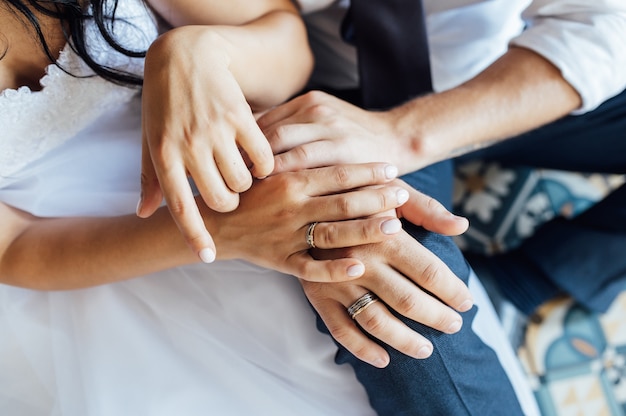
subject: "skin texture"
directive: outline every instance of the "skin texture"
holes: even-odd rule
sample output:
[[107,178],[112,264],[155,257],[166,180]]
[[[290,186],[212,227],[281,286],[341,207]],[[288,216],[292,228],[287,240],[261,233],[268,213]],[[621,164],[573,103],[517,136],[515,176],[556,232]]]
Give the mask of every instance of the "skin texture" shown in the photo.
[[273,155],[270,146],[256,123],[253,112],[266,109],[285,100],[304,86],[312,66],[312,57],[307,45],[305,28],[291,1],[266,0],[250,5],[245,2],[227,3],[211,2],[210,8],[202,2],[186,1],[169,2],[157,0],[151,4],[172,25],[183,26],[165,33],[151,46],[146,59],[145,84],[143,95],[143,133],[142,196],[137,212],[140,217],[149,217],[159,205],[164,197],[183,235],[194,253],[215,251],[215,244],[204,226],[188,182],[188,176],[194,178],[205,205],[219,212],[230,212],[238,206],[240,193],[250,188],[253,177],[264,177],[273,171]]
[[[385,163],[340,168],[334,167],[319,169],[310,174],[288,173],[260,183],[243,198],[245,205],[234,213],[220,214],[205,208],[203,212],[207,226],[215,232],[225,249],[220,259],[241,258],[304,278],[320,281],[353,279],[346,273],[349,267],[362,264],[359,260],[351,258],[338,261],[316,261],[308,254],[304,236],[307,224],[317,219],[341,220],[352,217],[356,218],[392,210],[401,205],[396,195],[402,188],[396,183],[347,194],[333,193],[376,183],[383,184],[391,182],[385,175]],[[187,249],[166,208],[161,208],[147,221],[132,215],[107,218],[38,218],[2,204],[2,225],[0,275],[3,283],[44,290],[72,289],[103,284],[142,275],[176,266],[197,262],[197,258]],[[395,218],[393,214],[369,219],[343,223],[328,232],[333,238],[329,241],[318,239],[322,248],[344,247],[344,233],[348,242],[364,244],[383,240],[393,236],[382,233],[381,223]],[[350,176],[345,182],[319,181],[315,177],[332,177],[338,170]],[[328,224],[320,223],[317,233],[323,233]],[[271,242],[259,249],[258,241]]]
[[[381,160],[398,165],[401,174],[412,172],[435,162],[459,155],[540,126],[566,115],[581,105],[580,97],[550,62],[530,50],[512,47],[505,55],[472,80],[449,91],[422,96],[388,111],[366,111],[325,93],[314,91],[294,99],[265,114],[258,122],[271,144],[275,155],[275,173],[340,163],[361,163]],[[375,247],[361,246],[349,249],[350,254],[363,260],[366,265],[366,273],[358,282],[371,282],[383,276],[385,280],[367,288],[383,298],[393,298],[398,287],[406,287],[406,278],[423,285],[418,276],[424,278],[423,271],[441,270],[442,265],[430,256],[412,257],[412,263],[406,258],[397,255],[396,240],[377,243]],[[392,346],[411,356],[422,358],[428,355],[429,344],[395,323],[395,330],[388,322],[394,318],[383,314],[384,305],[374,304],[357,318],[366,331],[376,334]],[[349,324],[345,317],[335,313],[342,320],[326,322],[335,338],[343,340],[357,356],[377,366],[388,363],[388,355]],[[305,291],[323,317],[338,304],[318,299],[326,290],[305,282]],[[346,307],[366,291],[356,288],[357,282],[347,282],[334,290],[341,304]],[[406,316],[420,304],[415,297],[408,301],[394,304],[394,308]],[[420,321],[454,323],[450,315],[435,315],[428,319],[421,310]],[[465,310],[461,297],[446,298],[446,303],[460,311]],[[345,255],[343,249],[324,255],[327,259]],[[444,325],[433,326],[446,332]]]
[[[133,215],[105,218],[40,218],[0,203],[0,282],[40,290],[74,289],[109,283],[199,261],[197,253],[212,242],[209,231],[220,248],[216,259],[244,259],[316,283],[303,288],[334,335],[359,357],[380,367],[389,362],[386,353],[350,321],[344,308],[369,289],[378,294],[390,307],[444,332],[455,332],[462,322],[457,312],[471,308],[471,296],[465,285],[444,266],[421,268],[415,266],[439,261],[427,250],[397,228],[397,217],[404,217],[435,232],[458,235],[467,229],[467,220],[453,216],[431,199],[394,180],[399,170],[386,163],[330,167],[273,174],[266,179],[251,181],[254,185],[236,197],[238,209],[217,211],[207,204],[207,195],[191,196],[186,175],[202,163],[194,155],[206,156],[232,142],[242,147],[241,134],[257,135],[245,143],[258,143],[263,134],[256,124],[252,127],[253,111],[286,98],[297,91],[308,75],[310,55],[305,43],[298,44],[304,66],[291,65],[291,52],[287,61],[267,59],[272,45],[284,54],[283,36],[263,38],[267,25],[291,32],[288,42],[303,42],[292,29],[301,27],[290,5],[271,9],[281,2],[257,2],[252,15],[229,14],[224,2],[206,2],[203,7],[216,9],[213,21],[203,24],[196,2],[160,2],[152,5],[172,24],[191,24],[165,33],[148,50],[144,91],[144,125],[143,202],[138,211],[146,220]],[[0,63],[1,89],[36,84],[49,61],[43,58],[27,27],[0,7],[1,33],[10,46]],[[390,323],[383,331],[379,325],[364,325],[365,330],[411,356],[424,357],[433,349],[427,340],[395,322],[380,302],[362,313],[357,319]],[[305,232],[312,221],[319,221],[314,237],[320,251],[351,247],[348,251],[321,251],[314,258],[305,243]],[[54,52],[63,48],[55,21],[46,21],[46,36]],[[160,207],[162,188],[182,193],[166,199],[169,207]],[[213,94],[190,94],[198,90],[197,85],[210,86]],[[246,169],[250,164],[254,150],[244,148]],[[207,48],[211,53],[187,55],[194,48]],[[248,48],[263,52],[264,58],[243,52]],[[270,165],[263,174],[272,172],[274,162],[270,152]],[[156,176],[152,167],[160,164],[163,172]],[[351,285],[336,283],[365,277]],[[240,71],[252,63],[258,71]],[[258,63],[265,59],[271,62],[266,68]],[[405,293],[394,292],[394,287],[404,287]],[[393,246],[384,243],[398,237]],[[252,31],[253,36],[245,36],[244,29]],[[199,132],[212,131],[211,137]],[[290,76],[280,71],[295,71]],[[253,162],[253,174],[259,163]],[[263,3],[268,9],[257,9]],[[429,308],[414,307],[419,303]]]
[[436,162],[483,147],[551,122],[570,113],[582,104],[578,94],[551,63],[539,55],[527,49],[511,48],[505,55],[472,80],[450,90],[420,97],[388,111],[366,111],[322,92],[312,92],[294,99],[270,111],[258,121],[276,153],[274,173],[336,163],[382,161],[398,165],[401,174],[409,173]]

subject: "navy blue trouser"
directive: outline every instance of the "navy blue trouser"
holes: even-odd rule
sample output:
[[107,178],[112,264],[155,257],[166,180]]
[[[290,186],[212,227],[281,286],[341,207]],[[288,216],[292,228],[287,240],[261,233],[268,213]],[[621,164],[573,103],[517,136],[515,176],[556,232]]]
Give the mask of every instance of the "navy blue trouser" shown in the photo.
[[[624,286],[626,278],[626,186],[621,186],[601,201],[574,219],[557,218],[540,227],[536,234],[524,241],[519,248],[495,258],[505,272],[500,274],[502,291],[526,313],[530,313],[551,294],[562,291],[571,295],[578,301],[592,310],[603,312]],[[626,91],[591,112],[580,116],[569,116],[539,129],[463,157],[461,161],[477,158],[509,165],[521,165],[582,172],[626,174]]]
[[[382,416],[399,415],[496,415],[506,410],[508,415],[521,415],[522,413],[511,385],[494,352],[482,342],[471,329],[471,324],[476,313],[476,307],[464,314],[464,326],[458,334],[447,335],[398,315],[403,322],[433,342],[434,352],[430,358],[422,360],[412,359],[387,346],[391,359],[389,366],[384,369],[379,369],[362,362],[340,345],[336,358],[337,363],[350,363],[354,368],[358,379],[364,386],[374,409]],[[432,196],[449,207],[451,203],[452,163],[447,161],[429,167],[402,178],[421,192]],[[462,254],[450,238],[426,231],[419,227],[406,223],[404,228],[422,244],[443,259],[455,274],[468,283],[469,269]],[[323,332],[328,332],[319,318],[318,325]]]
[[[433,356],[424,360],[411,359],[388,347],[392,362],[386,369],[378,369],[360,361],[340,346],[336,359],[338,363],[349,363],[354,367],[357,377],[367,390],[372,406],[381,416],[398,415],[517,415],[522,413],[512,388],[493,351],[482,342],[470,328],[476,312],[474,308],[465,314],[463,330],[453,335],[446,335],[400,316],[405,323],[431,340],[434,346]],[[599,309],[605,308],[616,293],[626,269],[626,187],[621,187],[585,213],[570,221],[553,220],[519,248],[546,276],[529,277],[530,286],[537,279],[545,280],[547,275],[553,282],[587,303]],[[626,94],[621,94],[589,114],[566,118],[488,149],[483,150],[463,158],[483,158],[508,163],[580,171],[625,173],[626,162]],[[452,163],[447,161],[426,168],[403,178],[417,189],[436,198],[447,206],[451,207]],[[462,255],[451,239],[431,233],[407,223],[405,229],[421,243],[436,254],[466,283],[470,272]],[[320,330],[327,332],[322,322],[318,319]]]

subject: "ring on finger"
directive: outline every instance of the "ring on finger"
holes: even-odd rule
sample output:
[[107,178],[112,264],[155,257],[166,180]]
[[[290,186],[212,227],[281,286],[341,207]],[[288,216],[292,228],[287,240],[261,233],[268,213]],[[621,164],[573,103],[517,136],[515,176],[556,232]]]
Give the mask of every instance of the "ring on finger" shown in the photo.
[[316,248],[316,246],[314,240],[314,232],[316,225],[317,227],[318,222],[313,222],[309,224],[306,234],[306,241],[307,245],[311,248]]
[[367,292],[356,300],[356,301],[346,309],[351,318],[353,319],[372,304],[379,300],[379,299],[375,294],[371,292]]

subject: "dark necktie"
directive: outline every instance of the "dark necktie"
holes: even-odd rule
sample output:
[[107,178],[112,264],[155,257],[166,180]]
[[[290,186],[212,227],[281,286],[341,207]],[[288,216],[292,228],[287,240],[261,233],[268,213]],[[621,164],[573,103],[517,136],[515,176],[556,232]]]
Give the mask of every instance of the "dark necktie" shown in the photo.
[[432,91],[431,75],[423,5],[421,0],[351,0],[351,6],[343,26],[344,37],[356,46],[358,55],[360,83],[364,108],[381,109],[393,107],[421,94]]

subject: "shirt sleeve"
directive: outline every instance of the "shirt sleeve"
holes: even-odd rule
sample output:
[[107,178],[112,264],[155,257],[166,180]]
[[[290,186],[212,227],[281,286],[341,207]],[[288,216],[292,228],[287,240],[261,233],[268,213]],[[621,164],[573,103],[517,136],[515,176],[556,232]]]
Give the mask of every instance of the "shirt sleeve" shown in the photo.
[[528,28],[511,41],[512,45],[528,48],[543,56],[560,69],[564,77],[578,92],[582,99],[582,106],[573,114],[580,114],[593,110],[603,102],[626,89],[626,0],[534,0],[524,13]]
[[327,7],[337,0],[292,0],[299,7],[301,14],[307,14]]

